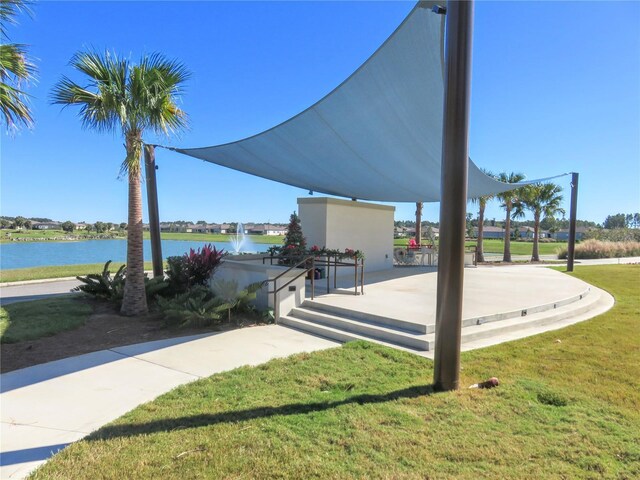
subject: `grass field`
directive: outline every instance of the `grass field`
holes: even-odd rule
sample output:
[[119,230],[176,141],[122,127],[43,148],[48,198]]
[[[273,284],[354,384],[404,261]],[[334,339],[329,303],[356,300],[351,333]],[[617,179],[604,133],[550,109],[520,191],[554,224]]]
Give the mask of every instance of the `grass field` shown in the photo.
[[[350,479],[354,478],[415,479],[636,478],[640,477],[640,351],[637,344],[640,321],[640,266],[577,267],[575,275],[614,294],[617,303],[611,311],[594,319],[564,329],[513,342],[462,354],[461,390],[434,395],[430,385],[433,373],[432,362],[422,357],[364,342],[351,343],[339,348],[269,362],[262,366],[241,368],[182,386],[136,409],[61,452],[33,474],[32,478],[62,479],[73,478],[209,478]],[[465,386],[494,375],[499,377],[502,385],[492,390],[468,390]]]
[[[86,264],[58,266],[47,266],[8,270],[0,270],[0,282],[11,282],[69,277],[82,276],[91,273],[99,273],[103,271],[104,263],[99,263],[95,264]],[[112,262],[110,266],[111,273],[115,273],[123,263],[121,262]],[[145,262],[145,270],[149,271],[152,270],[152,262]]]
[[56,298],[14,303],[0,307],[0,343],[13,343],[25,340],[33,340],[43,337],[53,335],[59,332],[72,329],[84,324],[87,318],[92,312],[92,307],[81,299],[66,297],[56,297]]
[[126,238],[126,232],[113,231],[103,234],[98,234],[94,231],[90,232],[83,230],[79,230],[69,233],[65,232],[62,230],[2,230],[0,236],[0,243],[7,243],[11,241],[11,238],[29,239],[32,241],[46,241],[53,238],[59,238],[74,237],[73,240],[82,240],[88,237],[94,237],[100,235],[110,236],[114,238]]
[[[80,240],[97,235],[96,232],[87,232],[83,230],[79,230],[69,233],[59,230],[2,230],[0,237],[0,242],[4,243],[11,242],[10,238],[27,238],[33,241],[45,241],[50,238],[77,237],[76,239]],[[233,235],[219,234],[195,233],[168,233],[161,233],[161,238],[165,240],[176,240],[218,242],[229,242]],[[281,244],[284,238],[283,236],[254,235],[246,235],[251,242],[259,244]],[[108,234],[118,238],[126,238],[126,231],[113,231]],[[143,238],[150,239],[150,233],[146,230]]]
[[[519,242],[511,241],[511,251],[512,255],[532,255],[533,243],[531,242]],[[504,244],[502,240],[494,239],[485,239],[483,242],[483,246],[485,254],[490,253],[503,254]],[[539,243],[539,251],[541,255],[555,255],[559,249],[566,248],[567,244],[566,242],[556,242],[552,243]],[[403,239],[394,239],[394,246],[406,246],[409,241],[408,237]],[[473,246],[477,245],[475,241],[466,242],[466,246]]]
[[[162,233],[160,237],[164,240],[181,240],[192,241],[215,242],[229,242],[233,236],[224,234],[191,233]],[[246,238],[256,244],[282,244],[284,236],[263,235],[247,235]],[[150,236],[149,232],[144,232],[144,238],[149,240]]]

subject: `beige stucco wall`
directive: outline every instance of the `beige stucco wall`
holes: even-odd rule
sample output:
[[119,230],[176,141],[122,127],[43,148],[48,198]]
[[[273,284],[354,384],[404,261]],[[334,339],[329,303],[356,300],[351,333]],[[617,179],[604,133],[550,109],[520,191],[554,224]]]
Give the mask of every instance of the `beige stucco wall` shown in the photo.
[[306,238],[308,248],[314,245],[335,249],[342,249],[349,248],[363,251],[365,255],[365,270],[369,272],[393,268],[393,235],[395,207],[370,203],[344,200],[325,197],[313,198],[298,198],[298,205],[303,233]]
[[[260,256],[241,256],[242,260],[235,260],[225,259],[215,274],[214,279],[236,280],[240,289],[243,289],[251,283],[264,281],[268,279],[273,279],[288,269],[288,267],[265,265],[257,258]],[[305,277],[301,276],[295,280],[287,287],[280,291],[278,295],[280,315],[286,315],[294,308],[300,305],[305,300]],[[258,291],[254,304],[258,309],[274,308],[273,295],[268,295],[268,291],[273,289],[273,282],[271,282]],[[285,284],[294,276],[300,273],[298,269],[277,280],[277,288]]]

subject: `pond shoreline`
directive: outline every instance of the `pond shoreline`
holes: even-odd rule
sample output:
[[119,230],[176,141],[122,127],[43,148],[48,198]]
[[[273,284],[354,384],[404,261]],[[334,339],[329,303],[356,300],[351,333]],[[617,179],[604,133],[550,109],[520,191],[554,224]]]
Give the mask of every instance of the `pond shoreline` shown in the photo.
[[[116,264],[123,264],[126,260],[127,242],[122,239],[104,239],[58,242],[51,241],[39,242],[32,241],[4,243],[1,248],[2,254],[0,258],[1,281],[5,281],[4,276],[13,276],[14,270],[33,269],[42,269],[49,270],[56,267],[68,270],[73,266],[89,266],[95,269],[95,265],[103,266],[106,261],[111,260]],[[199,239],[188,240],[178,240],[162,239],[162,250],[163,258],[183,255],[192,249],[196,250],[210,243],[219,250],[228,252],[235,250],[230,242],[218,242]],[[243,252],[265,251],[272,245],[277,245],[281,243],[254,243],[249,238],[242,247]],[[145,261],[151,261],[151,240],[145,239],[143,243]],[[75,269],[65,276],[86,275],[84,267],[78,274]],[[274,238],[277,242],[281,238]],[[44,278],[37,274],[37,278]]]

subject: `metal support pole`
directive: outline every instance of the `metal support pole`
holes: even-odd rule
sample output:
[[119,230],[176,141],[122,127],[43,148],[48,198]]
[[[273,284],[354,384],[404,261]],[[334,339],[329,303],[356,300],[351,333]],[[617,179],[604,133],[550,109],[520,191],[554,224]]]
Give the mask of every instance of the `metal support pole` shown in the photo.
[[574,268],[575,245],[576,239],[576,229],[577,207],[578,184],[579,174],[575,172],[572,173],[571,190],[570,221],[568,245],[567,262],[567,271],[572,272]]
[[163,261],[161,245],[158,204],[156,177],[155,152],[155,146],[144,144],[145,169],[147,188],[147,196],[152,255],[153,271],[153,277],[164,276],[163,267]]
[[311,273],[312,271],[311,282],[311,300],[314,300],[315,286],[315,270],[316,272],[315,265],[315,257],[313,257],[312,260],[312,266]]
[[434,359],[434,389],[439,391],[456,390],[459,384],[465,240],[468,166],[468,137],[473,11],[473,1],[448,1],[446,14],[445,91],[442,169],[440,209],[440,243],[438,265],[435,354]]

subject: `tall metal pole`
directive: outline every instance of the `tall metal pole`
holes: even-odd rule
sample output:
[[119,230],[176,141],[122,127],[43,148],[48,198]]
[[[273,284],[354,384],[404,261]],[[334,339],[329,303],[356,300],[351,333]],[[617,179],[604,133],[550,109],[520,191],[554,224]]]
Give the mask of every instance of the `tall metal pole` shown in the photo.
[[445,91],[443,147],[440,212],[440,241],[438,265],[435,354],[434,361],[434,389],[441,391],[458,389],[459,381],[464,265],[468,163],[468,141],[473,9],[473,1],[448,1],[446,14]]
[[578,185],[579,175],[576,171],[572,173],[571,190],[570,221],[569,232],[567,262],[567,271],[572,272],[574,268],[575,245],[576,239],[576,229],[577,207],[577,203]]
[[163,276],[163,263],[159,221],[155,158],[155,146],[146,144],[145,143],[144,148],[145,168],[147,188],[147,195],[152,254],[153,272],[154,277]]

